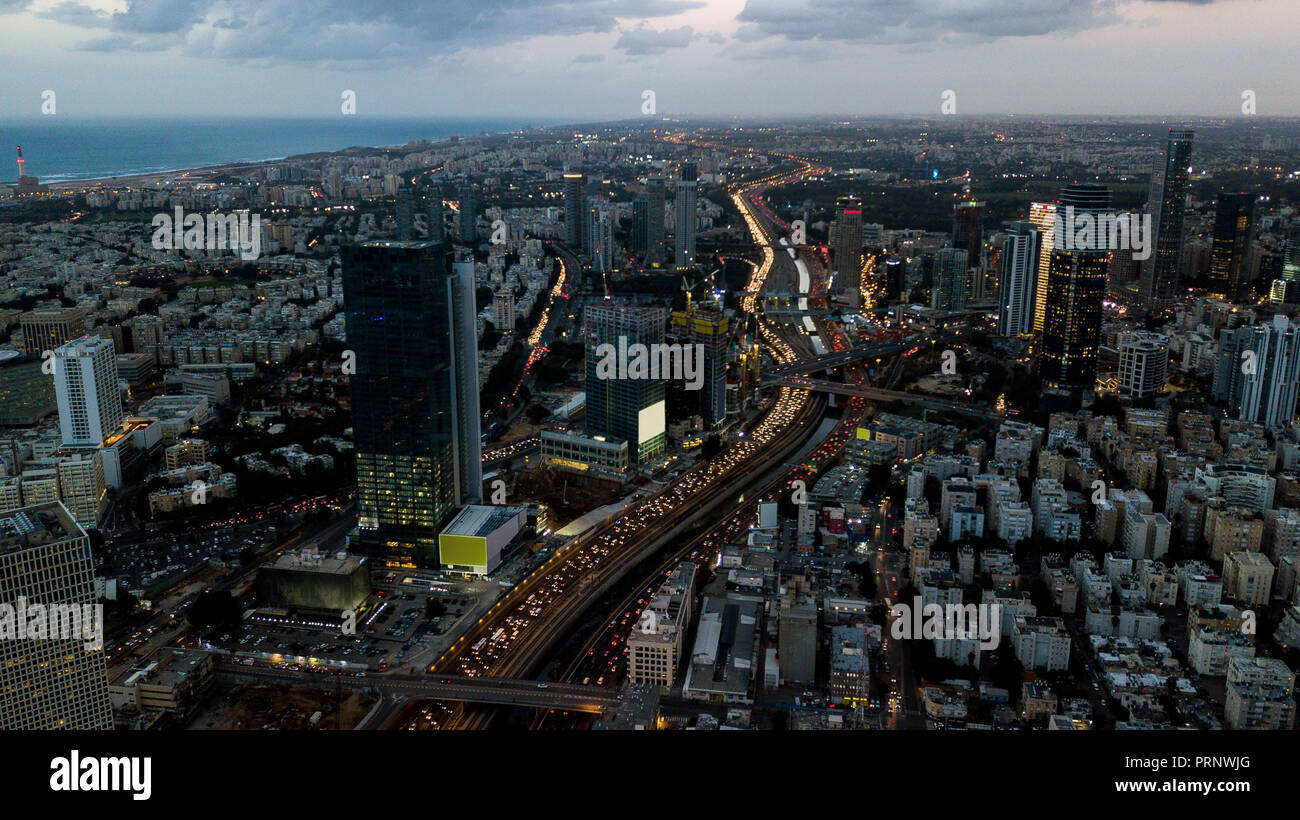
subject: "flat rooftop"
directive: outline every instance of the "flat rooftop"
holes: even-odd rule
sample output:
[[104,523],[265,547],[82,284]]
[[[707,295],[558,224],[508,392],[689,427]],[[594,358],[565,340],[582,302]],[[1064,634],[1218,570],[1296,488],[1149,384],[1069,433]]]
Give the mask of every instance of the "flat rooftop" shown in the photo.
[[501,506],[469,505],[462,509],[442,533],[444,535],[485,537],[500,528],[519,515],[526,508]]
[[0,516],[0,553],[18,549],[22,549],[63,539],[85,537],[86,533],[75,521],[61,502],[47,502],[10,511]]

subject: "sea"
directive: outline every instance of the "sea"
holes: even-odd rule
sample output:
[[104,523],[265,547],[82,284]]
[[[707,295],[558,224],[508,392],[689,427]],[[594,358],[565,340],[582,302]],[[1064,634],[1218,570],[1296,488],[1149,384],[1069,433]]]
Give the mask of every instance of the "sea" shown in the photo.
[[308,153],[337,151],[352,147],[400,146],[412,140],[496,133],[560,124],[532,119],[488,118],[384,118],[345,115],[323,118],[226,117],[164,118],[79,118],[57,115],[0,119],[0,147],[0,181],[17,178],[15,146],[22,146],[27,174],[46,184],[202,168],[237,162],[257,162]]

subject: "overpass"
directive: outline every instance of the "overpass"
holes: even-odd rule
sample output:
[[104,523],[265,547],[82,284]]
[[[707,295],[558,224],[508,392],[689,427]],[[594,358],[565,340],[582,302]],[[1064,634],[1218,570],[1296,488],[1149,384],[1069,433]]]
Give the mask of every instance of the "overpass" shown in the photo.
[[914,405],[931,410],[954,413],[992,421],[1001,421],[1005,416],[984,405],[950,401],[907,392],[869,387],[795,376],[787,378],[765,376],[762,383],[793,387],[800,387],[843,396],[858,397],[881,402],[896,402]]
[[224,680],[243,683],[277,683],[331,689],[336,687],[350,691],[376,691],[385,695],[417,699],[430,699],[574,711],[598,714],[618,707],[620,696],[608,688],[587,685],[492,677],[477,677],[444,674],[435,676],[386,674],[363,677],[305,670],[296,671],[262,666],[244,666],[222,662],[216,666],[215,673]]
[[864,359],[888,355],[917,346],[928,340],[924,336],[910,336],[903,339],[875,342],[839,352],[830,352],[787,365],[767,369],[763,374],[765,378],[774,378],[778,379],[790,376],[811,374],[834,368]]

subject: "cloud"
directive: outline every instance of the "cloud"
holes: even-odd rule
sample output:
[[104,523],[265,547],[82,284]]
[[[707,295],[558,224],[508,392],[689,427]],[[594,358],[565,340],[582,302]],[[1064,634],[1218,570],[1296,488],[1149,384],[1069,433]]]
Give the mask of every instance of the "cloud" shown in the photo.
[[[842,41],[857,44],[903,44],[994,40],[1009,37],[1027,37],[1051,34],[1069,34],[1125,21],[1118,9],[1133,0],[748,0],[736,19],[741,23],[735,39],[748,44],[768,39]],[[1147,0],[1155,2],[1207,5],[1221,0]]]
[[[126,9],[106,15],[76,0],[67,0],[39,14],[45,18],[76,27],[107,29],[120,37],[101,37],[80,46],[109,51],[134,49],[137,35],[147,35],[150,48],[174,48],[184,55],[220,59],[282,62],[370,64],[376,66],[422,62],[456,53],[514,43],[535,37],[614,32],[621,20],[641,20],[675,15],[705,5],[697,0],[498,0],[490,5],[458,0],[319,0],[307,4],[297,0],[127,0]],[[20,0],[0,0],[0,4],[14,4]]]
[[601,62],[605,59],[605,55],[601,54],[582,54],[574,58],[574,62],[579,63],[594,63]]
[[32,0],[0,0],[0,15],[18,13],[24,11],[30,4]]
[[636,56],[659,54],[671,49],[688,47],[697,36],[691,26],[685,26],[675,29],[656,31],[642,26],[634,29],[623,31],[613,48],[626,51],[629,55]]

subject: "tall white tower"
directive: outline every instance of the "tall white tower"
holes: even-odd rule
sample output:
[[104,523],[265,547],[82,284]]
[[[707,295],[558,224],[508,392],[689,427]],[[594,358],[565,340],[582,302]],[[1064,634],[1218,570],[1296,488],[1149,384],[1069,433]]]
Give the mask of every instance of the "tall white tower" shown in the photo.
[[122,424],[123,416],[114,345],[110,339],[82,336],[55,349],[54,378],[62,441],[67,446],[98,446]]

